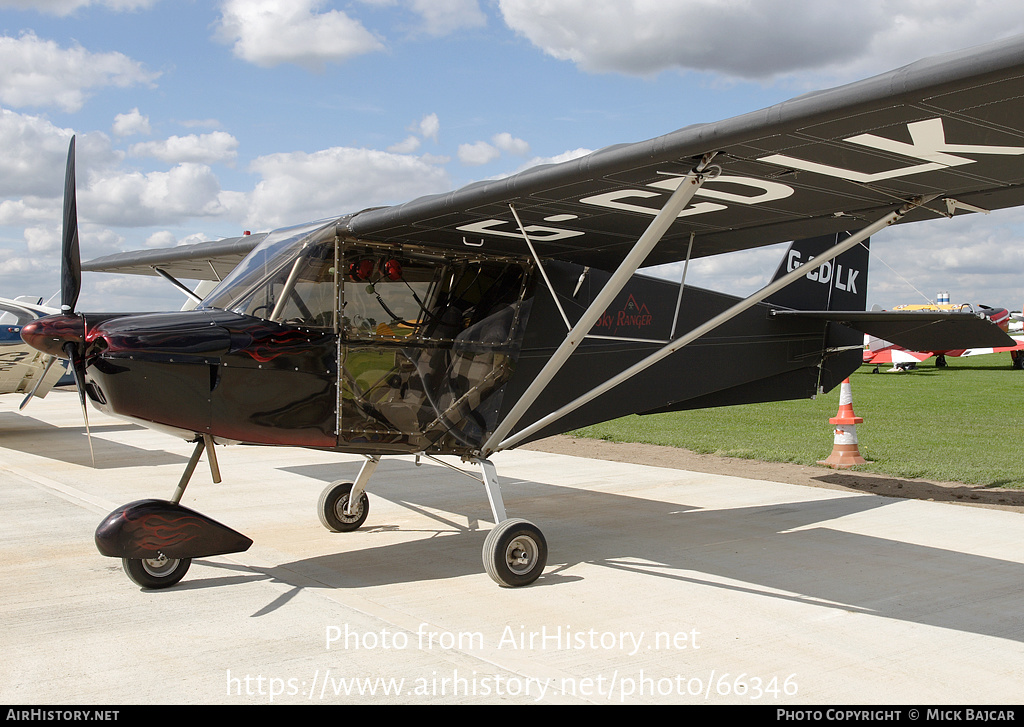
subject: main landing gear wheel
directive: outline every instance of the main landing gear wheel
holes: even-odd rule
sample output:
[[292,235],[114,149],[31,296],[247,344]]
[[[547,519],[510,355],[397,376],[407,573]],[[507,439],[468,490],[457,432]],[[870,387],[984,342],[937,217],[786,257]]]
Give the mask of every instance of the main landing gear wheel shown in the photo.
[[528,585],[536,580],[541,574],[546,564],[547,556],[547,543],[539,528],[529,521],[518,519],[510,519],[500,523],[492,529],[485,540],[483,547],[483,560],[486,571],[490,577],[503,587],[516,587]]
[[122,565],[125,572],[131,580],[141,587],[153,589],[166,588],[172,586],[182,579],[190,567],[191,558],[169,559],[161,554],[158,558],[144,559],[122,559]]
[[357,506],[353,514],[349,515],[345,513],[354,483],[338,481],[331,484],[321,494],[318,505],[318,513],[321,523],[329,530],[333,532],[345,532],[357,530],[366,520],[369,510],[369,500],[365,490],[361,495]]

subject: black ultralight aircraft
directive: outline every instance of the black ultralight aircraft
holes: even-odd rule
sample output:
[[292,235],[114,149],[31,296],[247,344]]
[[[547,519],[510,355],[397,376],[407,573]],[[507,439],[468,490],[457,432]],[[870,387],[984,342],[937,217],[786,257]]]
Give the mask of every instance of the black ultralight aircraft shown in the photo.
[[[618,416],[807,397],[832,389],[860,365],[865,331],[898,342],[901,329],[919,335],[950,326],[1004,344],[1005,333],[976,315],[865,313],[867,239],[890,225],[1024,204],[1024,37],[974,49],[920,61],[896,71],[717,123],[695,125],[646,142],[611,147],[581,158],[401,204],[257,235],[161,251],[126,253],[81,265],[78,254],[73,139],[66,182],[61,314],[25,325],[23,339],[45,352],[71,361],[81,398],[110,413],[182,435],[197,446],[171,499],[135,501],[109,514],[95,534],[101,554],[122,558],[127,575],[144,587],[168,587],[182,578],[192,558],[244,551],[252,540],[178,503],[204,451],[219,482],[214,444],[237,443],[310,447],[366,456],[355,482],[332,483],[319,498],[319,519],[332,531],[355,530],[368,516],[367,482],[383,455],[456,456],[479,467],[495,523],[483,546],[484,569],[502,586],[522,586],[540,577],[548,557],[545,537],[533,523],[506,515],[491,454],[533,440]],[[219,280],[193,311],[139,315],[75,313],[82,269],[159,274],[169,279]],[[770,285],[744,299],[637,274],[639,266],[682,261],[796,239]]]

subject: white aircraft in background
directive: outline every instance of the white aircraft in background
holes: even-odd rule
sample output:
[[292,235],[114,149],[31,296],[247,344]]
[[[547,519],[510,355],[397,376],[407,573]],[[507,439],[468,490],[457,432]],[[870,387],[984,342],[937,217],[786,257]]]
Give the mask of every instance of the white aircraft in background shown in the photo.
[[0,394],[20,393],[26,395],[21,407],[33,396],[44,397],[60,380],[66,373],[66,362],[61,362],[57,365],[53,365],[57,358],[43,353],[25,343],[21,337],[21,330],[25,324],[42,317],[59,313],[59,309],[42,304],[43,298],[28,296],[21,296],[15,299],[0,298],[0,352]]

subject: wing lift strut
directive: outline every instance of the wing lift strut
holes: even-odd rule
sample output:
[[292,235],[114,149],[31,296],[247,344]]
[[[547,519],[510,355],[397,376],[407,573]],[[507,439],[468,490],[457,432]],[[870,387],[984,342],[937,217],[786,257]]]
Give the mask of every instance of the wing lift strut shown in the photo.
[[[547,544],[539,528],[527,520],[507,517],[495,468],[488,456],[513,444],[504,443],[505,438],[587,335],[599,318],[670,228],[705,182],[718,176],[722,169],[711,165],[715,152],[703,156],[693,169],[685,175],[665,205],[657,214],[576,324],[572,325],[559,303],[559,312],[568,330],[566,337],[553,354],[539,375],[476,456],[466,459],[480,468],[481,476],[496,525],[489,533],[483,545],[484,570],[501,586],[520,586],[530,584],[540,576],[547,562]],[[551,284],[546,275],[531,241],[514,207],[511,211],[549,289]]]
[[[532,435],[710,332],[804,276],[810,271],[805,267],[797,268],[684,335],[672,341],[647,357],[555,411],[524,428],[512,436],[507,436],[562,367],[580,340],[575,336],[584,326],[589,329],[634,272],[637,267],[627,268],[628,257],[622,264],[567,337],[483,447],[482,456],[486,457],[495,452],[513,447]],[[814,259],[816,268],[859,244],[864,240],[898,221],[909,212],[928,200],[915,198],[866,227]],[[633,252],[641,245],[642,237]]]
[[[485,541],[483,553],[485,569],[502,586],[526,585],[540,576],[546,562],[547,547],[542,534],[532,523],[521,519],[507,519],[494,466],[488,458],[496,452],[511,448],[575,410],[650,367],[808,274],[808,266],[797,268],[687,333],[668,342],[655,352],[569,403],[512,434],[515,427],[562,368],[602,314],[624,287],[705,181],[718,175],[718,169],[709,165],[714,155],[709,153],[685,178],[615,271],[524,393],[501,422],[471,462],[479,466],[496,525]],[[814,259],[816,268],[842,254],[935,197],[919,198],[910,200]],[[537,256],[525,233],[532,255]]]

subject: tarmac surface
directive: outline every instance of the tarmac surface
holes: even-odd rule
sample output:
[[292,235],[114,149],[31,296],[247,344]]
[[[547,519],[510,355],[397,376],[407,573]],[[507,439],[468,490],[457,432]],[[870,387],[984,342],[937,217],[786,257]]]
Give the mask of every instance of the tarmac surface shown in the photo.
[[170,498],[193,445],[89,410],[96,464],[93,469],[76,393],[57,389],[19,414],[17,395],[0,401],[0,577],[4,586],[0,602],[0,703],[26,705],[249,704],[608,704],[633,703],[789,705],[1019,704],[1024,676],[1024,556],[1021,514],[520,450],[494,456],[509,516],[533,520],[549,540],[545,574],[529,588],[501,589],[484,572],[480,552],[492,518],[482,486],[446,467],[402,457],[383,460],[369,485],[371,510],[365,526],[353,533],[329,533],[315,514],[319,494],[331,480],[355,478],[361,458],[300,449],[217,447],[224,483],[213,485],[204,459],[181,503],[247,534],[255,543],[244,553],[197,559],[183,581],[169,590],[144,590],[127,579],[118,560],[98,555],[92,536],[103,515],[126,502],[149,497]]

